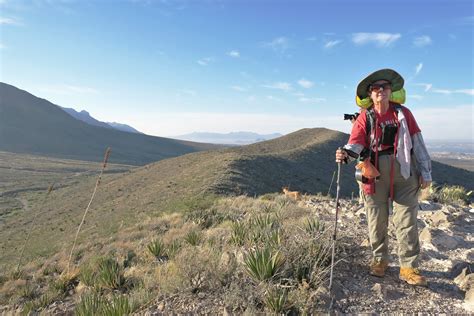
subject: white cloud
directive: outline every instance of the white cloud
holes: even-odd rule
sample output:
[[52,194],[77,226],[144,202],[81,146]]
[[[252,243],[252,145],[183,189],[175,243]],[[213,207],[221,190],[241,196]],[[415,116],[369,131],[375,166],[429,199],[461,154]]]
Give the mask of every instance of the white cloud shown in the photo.
[[408,95],[407,98],[408,100],[413,99],[418,100],[422,100],[423,98],[423,96],[419,95]]
[[275,97],[271,95],[267,95],[266,97],[268,100],[275,101],[279,101],[277,102],[283,101],[279,98]]
[[326,99],[324,98],[311,98],[305,97],[301,97],[297,100],[303,103],[317,103],[326,101]]
[[83,86],[79,86],[63,84],[58,84],[60,85],[54,85],[42,86],[38,87],[38,91],[48,93],[63,95],[85,94],[97,94],[100,92],[99,91],[93,88]]
[[236,91],[243,92],[248,90],[240,86],[231,86],[231,90],[232,89]]
[[429,36],[425,35],[422,36],[414,38],[413,43],[416,47],[423,47],[431,44],[432,42],[431,38]]
[[274,39],[270,42],[264,43],[263,46],[272,48],[274,50],[281,53],[285,52],[288,49],[289,45],[289,40],[285,37],[279,37]]
[[275,83],[270,84],[266,85],[263,85],[263,87],[272,89],[276,89],[285,91],[289,91],[292,90],[292,87],[290,83],[284,82],[277,82]]
[[227,55],[234,58],[239,58],[240,56],[240,52],[235,50],[233,50],[229,52],[228,51]]
[[456,93],[461,93],[470,95],[474,95],[474,89],[460,89],[458,90],[453,91]]
[[396,41],[401,38],[401,34],[397,33],[396,34],[386,33],[354,33],[352,36],[352,41],[357,45],[363,45],[371,43],[375,43],[379,47],[385,47],[389,46]]
[[453,90],[445,89],[433,89],[432,91],[436,93],[438,93],[448,95],[455,93],[465,94],[470,95],[474,95],[474,89],[457,89]]
[[298,83],[301,87],[306,88],[310,88],[314,86],[314,82],[307,80],[303,78],[299,80]]
[[416,66],[415,71],[415,75],[418,75],[420,71],[421,71],[423,67],[423,63],[420,63]]
[[18,21],[18,20],[11,18],[4,17],[0,17],[0,25],[14,25],[19,26],[23,24]]
[[206,66],[210,63],[214,61],[214,58],[210,57],[207,57],[203,58],[197,61],[198,64],[202,66]]
[[431,90],[431,89],[433,85],[430,83],[420,83],[415,85],[419,86],[423,86],[424,87],[424,91],[426,92],[430,90]]
[[334,41],[329,41],[325,43],[324,48],[328,49],[333,47],[341,43],[343,41],[339,40],[332,40]]

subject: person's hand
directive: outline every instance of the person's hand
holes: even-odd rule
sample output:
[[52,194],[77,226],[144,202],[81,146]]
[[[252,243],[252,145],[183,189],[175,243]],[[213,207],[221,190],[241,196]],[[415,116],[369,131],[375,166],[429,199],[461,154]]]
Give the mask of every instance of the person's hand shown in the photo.
[[342,163],[347,162],[348,156],[347,152],[343,149],[338,149],[336,152],[336,162],[338,163]]
[[432,181],[428,181],[424,180],[422,176],[419,177],[419,182],[421,189],[424,189],[430,186]]

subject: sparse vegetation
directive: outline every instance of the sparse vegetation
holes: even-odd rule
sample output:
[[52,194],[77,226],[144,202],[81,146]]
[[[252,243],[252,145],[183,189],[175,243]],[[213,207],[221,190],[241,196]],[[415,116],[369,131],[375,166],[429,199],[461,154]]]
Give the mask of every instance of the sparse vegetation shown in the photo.
[[244,258],[245,266],[246,270],[252,278],[253,278],[257,281],[263,281],[271,279],[279,273],[285,261],[283,255],[278,251],[276,251],[269,247],[263,247],[265,248],[251,250]]

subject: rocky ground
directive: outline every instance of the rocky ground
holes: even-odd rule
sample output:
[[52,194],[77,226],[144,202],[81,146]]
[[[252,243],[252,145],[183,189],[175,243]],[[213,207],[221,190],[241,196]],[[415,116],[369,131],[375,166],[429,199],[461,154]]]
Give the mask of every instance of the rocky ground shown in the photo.
[[344,201],[340,226],[341,242],[345,244],[345,253],[339,254],[339,262],[335,269],[335,281],[333,306],[334,310],[345,313],[371,313],[416,312],[460,314],[474,312],[474,259],[474,208],[423,202],[418,217],[418,225],[420,232],[420,241],[422,249],[421,260],[421,270],[428,280],[428,287],[413,287],[398,279],[399,268],[395,233],[393,222],[389,227],[391,262],[385,278],[379,278],[368,275],[368,264],[371,256],[368,246],[366,217],[363,208],[357,204],[353,205]]
[[[421,270],[428,280],[428,287],[416,287],[406,284],[398,278],[399,268],[394,227],[390,222],[390,240],[391,263],[384,279],[368,275],[368,265],[371,255],[368,246],[366,217],[362,206],[355,201],[343,200],[341,204],[341,214],[338,226],[338,238],[342,251],[337,254],[337,264],[334,271],[334,279],[333,292],[329,292],[327,286],[319,289],[315,312],[365,313],[427,313],[468,314],[474,312],[474,259],[474,209],[456,205],[444,205],[427,202],[421,202],[418,218],[418,224],[422,249],[421,260]],[[174,312],[183,313],[213,313],[231,314],[217,292],[212,295],[207,294],[165,297],[158,298],[145,307],[139,310],[137,314],[158,315]],[[304,202],[309,209],[329,223],[334,220],[335,202],[322,202],[316,199]]]

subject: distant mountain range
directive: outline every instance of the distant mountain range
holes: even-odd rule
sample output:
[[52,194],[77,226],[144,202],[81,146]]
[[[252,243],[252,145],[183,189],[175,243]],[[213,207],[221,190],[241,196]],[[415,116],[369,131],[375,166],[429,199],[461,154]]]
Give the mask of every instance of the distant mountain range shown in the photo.
[[91,125],[96,126],[107,128],[113,128],[122,131],[136,133],[142,133],[137,130],[129,125],[120,123],[112,122],[103,122],[96,119],[91,116],[89,112],[83,110],[79,112],[72,108],[59,107],[75,118],[84,122]]
[[[107,126],[96,126],[77,119],[67,113],[60,107],[44,99],[39,98],[25,91],[4,83],[0,83],[0,151],[19,153],[24,153],[63,158],[94,161],[102,161],[104,150],[108,147],[112,148],[111,162],[137,165],[141,165],[167,158],[174,157],[193,152],[219,148],[224,146],[186,141],[135,133],[123,132]],[[105,123],[96,120],[95,124]]]
[[222,133],[200,132],[195,132],[187,134],[175,136],[172,136],[172,138],[177,139],[200,142],[209,143],[219,144],[240,145],[245,145],[277,138],[283,135],[279,133],[267,134],[261,134],[250,132],[241,131],[239,132]]

